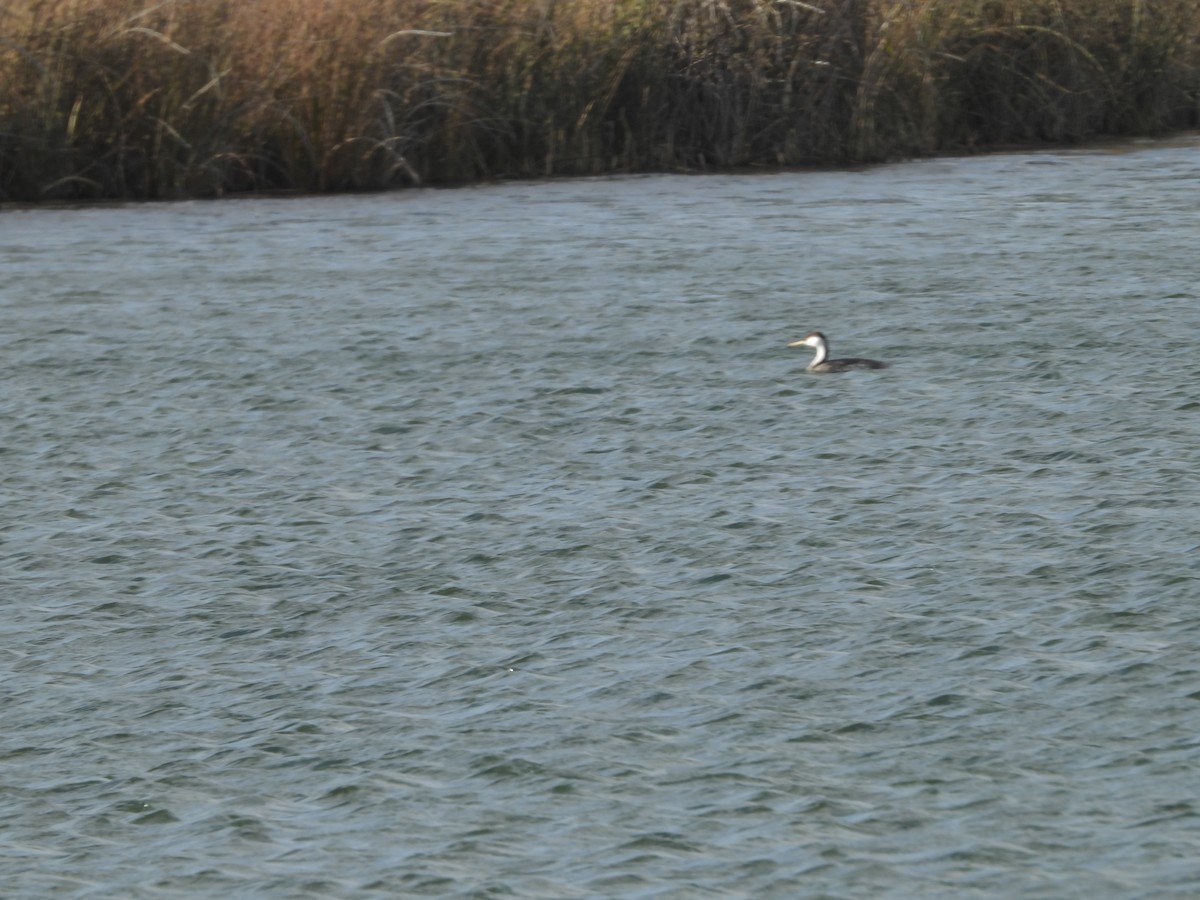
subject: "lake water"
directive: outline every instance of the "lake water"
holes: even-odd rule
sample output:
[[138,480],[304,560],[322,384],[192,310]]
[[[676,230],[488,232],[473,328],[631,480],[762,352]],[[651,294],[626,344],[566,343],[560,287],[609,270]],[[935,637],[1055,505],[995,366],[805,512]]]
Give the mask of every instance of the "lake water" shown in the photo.
[[[1036,898],[1196,897],[1200,876],[1200,138],[1113,147],[916,162],[847,172],[577,180],[354,196],[16,210],[0,213],[1,493],[0,879],[5,897]],[[815,327],[830,335],[835,353],[887,359],[891,369],[826,377],[804,373],[811,351],[785,346]]]

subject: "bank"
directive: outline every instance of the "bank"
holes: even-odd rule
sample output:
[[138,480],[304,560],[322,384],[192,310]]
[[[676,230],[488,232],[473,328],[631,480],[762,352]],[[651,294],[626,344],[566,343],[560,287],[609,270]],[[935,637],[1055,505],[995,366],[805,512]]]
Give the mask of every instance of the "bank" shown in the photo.
[[458,184],[487,179],[855,164],[919,156],[1166,133],[1200,127],[1200,18],[1193,0],[907,0],[461,0],[264,0],[249,3],[230,0],[14,0],[2,15],[6,37],[0,44],[0,201],[202,198],[236,192],[377,190],[419,184]]

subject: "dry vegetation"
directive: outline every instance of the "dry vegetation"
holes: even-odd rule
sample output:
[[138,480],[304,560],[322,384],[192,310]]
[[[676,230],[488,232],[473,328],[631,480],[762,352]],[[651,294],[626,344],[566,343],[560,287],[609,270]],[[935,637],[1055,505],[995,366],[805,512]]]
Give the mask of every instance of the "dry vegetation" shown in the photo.
[[509,176],[864,161],[1006,144],[1168,131],[1200,125],[1200,15],[1194,0],[543,0],[12,0],[0,9],[0,199],[193,196],[262,189],[338,190]]

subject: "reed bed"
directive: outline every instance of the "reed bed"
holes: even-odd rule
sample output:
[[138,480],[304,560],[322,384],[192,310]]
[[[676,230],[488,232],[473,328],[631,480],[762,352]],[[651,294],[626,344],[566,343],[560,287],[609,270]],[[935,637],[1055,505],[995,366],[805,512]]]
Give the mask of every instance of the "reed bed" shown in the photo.
[[167,198],[255,190],[349,190],[506,177],[862,162],[1031,142],[1074,142],[1101,136],[1163,132],[1200,126],[1200,17],[1193,0],[466,0],[13,0],[0,11],[0,199]]

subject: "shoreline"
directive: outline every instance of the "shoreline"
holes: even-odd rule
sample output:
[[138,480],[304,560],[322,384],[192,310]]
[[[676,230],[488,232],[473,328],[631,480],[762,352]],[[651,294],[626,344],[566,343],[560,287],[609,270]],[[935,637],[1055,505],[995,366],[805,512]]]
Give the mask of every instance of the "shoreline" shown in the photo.
[[8,211],[100,209],[148,205],[264,200],[297,200],[407,193],[411,191],[451,191],[515,184],[545,184],[574,181],[631,179],[656,177],[765,176],[788,174],[865,171],[909,163],[970,159],[992,156],[1075,153],[1082,154],[1125,154],[1167,146],[1194,146],[1200,151],[1200,129],[1186,129],[1165,134],[1098,137],[1094,140],[1056,144],[1034,143],[983,148],[972,151],[948,152],[865,163],[792,166],[750,165],[699,170],[613,172],[583,175],[500,176],[463,182],[320,191],[281,188],[232,192],[217,195],[158,198],[116,198],[24,200],[0,200],[0,213]]

